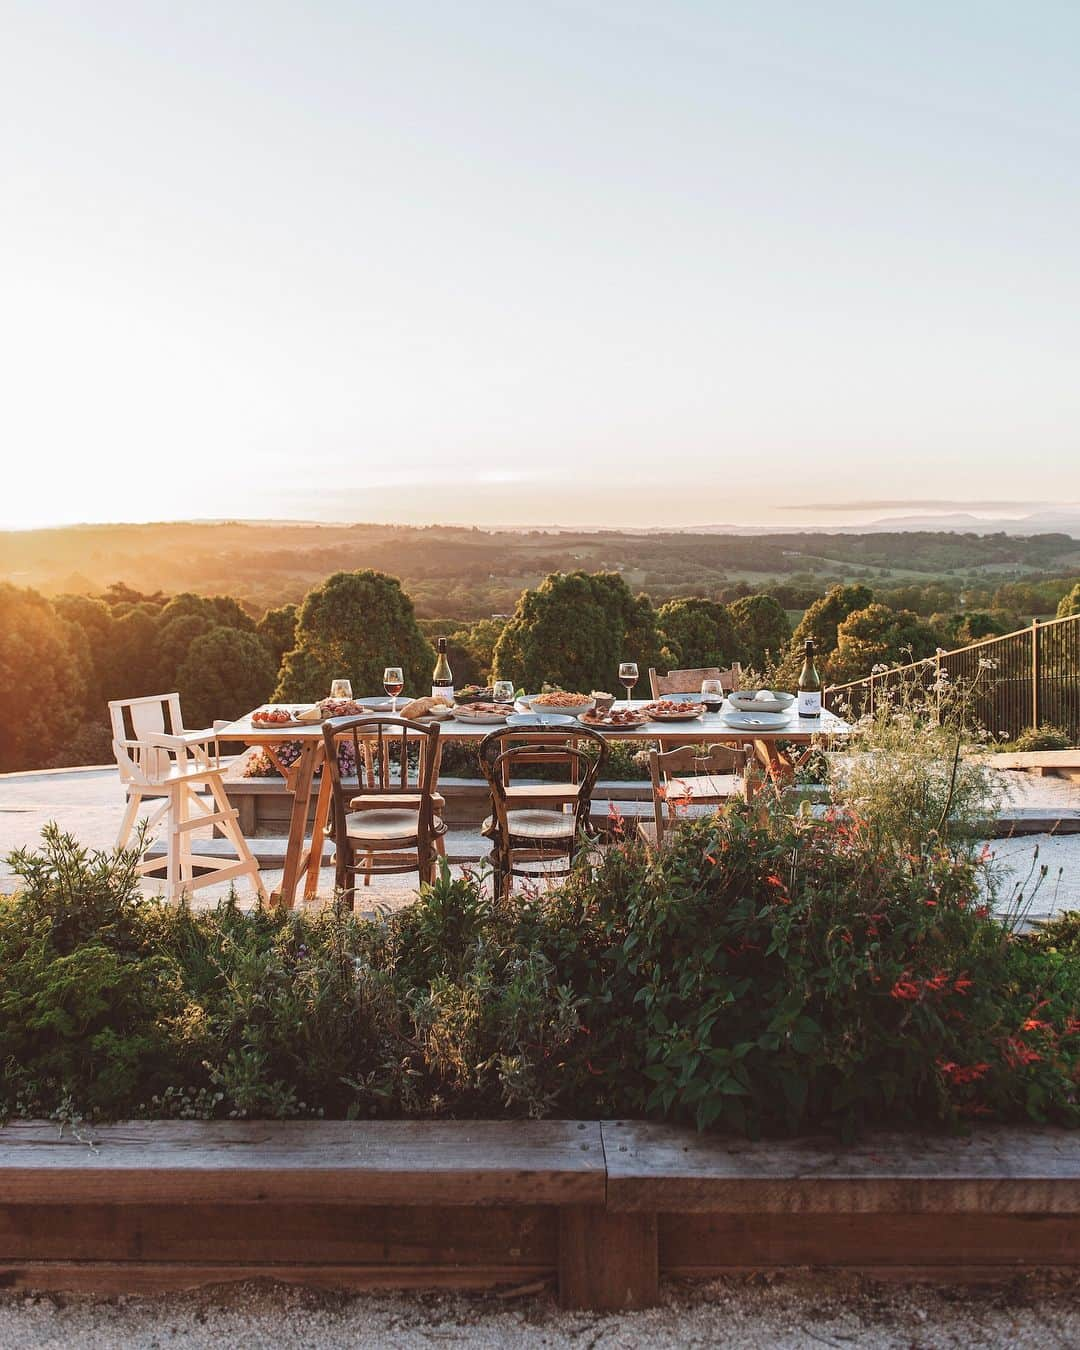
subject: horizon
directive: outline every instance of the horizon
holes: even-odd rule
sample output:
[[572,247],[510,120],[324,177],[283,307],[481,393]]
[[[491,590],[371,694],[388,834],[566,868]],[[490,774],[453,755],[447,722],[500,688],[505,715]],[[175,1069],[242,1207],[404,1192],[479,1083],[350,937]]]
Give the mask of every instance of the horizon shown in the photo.
[[202,0],[168,13],[120,0],[105,19],[62,0],[44,0],[9,15],[0,62],[0,107],[19,132],[0,151],[11,202],[0,226],[5,388],[0,427],[7,465],[0,528],[197,517],[455,521],[490,528],[557,518],[569,529],[821,526],[825,512],[851,527],[870,503],[951,502],[973,492],[1011,518],[1040,466],[1049,503],[1080,501],[1079,272],[1073,245],[1080,216],[1080,90],[1073,74],[1080,10],[1051,2],[1039,19],[967,3],[805,7],[783,0],[767,11],[635,0],[448,8],[420,0],[392,17],[368,0],[321,0],[301,13],[241,0],[225,11]]

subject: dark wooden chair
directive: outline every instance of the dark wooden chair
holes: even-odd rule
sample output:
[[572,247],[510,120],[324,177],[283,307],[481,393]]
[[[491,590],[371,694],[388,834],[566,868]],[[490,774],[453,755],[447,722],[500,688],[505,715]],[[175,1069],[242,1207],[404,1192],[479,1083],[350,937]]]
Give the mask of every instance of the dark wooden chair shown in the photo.
[[[361,716],[328,719],[322,726],[333,801],[331,830],[336,852],[335,888],[354,902],[357,874],[363,873],[365,886],[372,876],[418,872],[421,881],[434,881],[437,856],[446,827],[435,807],[435,785],[439,763],[439,726],[388,716]],[[343,739],[352,741],[358,770],[365,766],[368,791],[358,794],[341,780],[337,749]],[[409,771],[415,751],[416,779]]]
[[[578,727],[559,738],[547,732],[532,734],[513,728],[498,728],[482,740],[478,756],[491,793],[492,812],[481,829],[494,845],[491,854],[496,895],[508,894],[514,876],[538,879],[568,875],[589,822],[592,791],[608,754],[605,740],[593,730]],[[513,770],[528,766],[564,766],[568,777],[562,782],[514,785]],[[552,867],[562,859],[565,865]]]

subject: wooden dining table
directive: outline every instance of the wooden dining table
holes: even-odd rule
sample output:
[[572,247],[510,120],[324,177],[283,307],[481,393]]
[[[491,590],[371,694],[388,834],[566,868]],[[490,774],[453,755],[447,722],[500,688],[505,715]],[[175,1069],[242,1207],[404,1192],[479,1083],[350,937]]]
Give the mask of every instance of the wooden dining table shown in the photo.
[[[218,729],[218,742],[238,742],[262,748],[283,777],[292,802],[281,883],[272,893],[272,901],[292,909],[302,880],[305,901],[316,898],[326,829],[330,814],[332,793],[329,773],[319,773],[325,755],[321,723],[270,725],[252,722],[253,715],[268,707],[301,709],[311,704],[267,704]],[[681,745],[753,744],[765,761],[775,760],[779,742],[808,748],[814,742],[847,736],[853,728],[834,714],[824,709],[819,719],[800,718],[794,715],[783,725],[731,726],[722,714],[707,714],[690,721],[648,721],[639,726],[610,728],[601,732],[605,739],[638,742],[663,742],[665,749]],[[441,722],[440,742],[479,742],[495,728],[450,718]],[[319,784],[310,839],[306,833],[311,794],[317,775]],[[288,743],[299,745],[299,755],[287,764],[279,753]],[[575,723],[534,729],[550,732],[573,732]],[[652,700],[633,700],[629,707],[642,709]],[[390,716],[389,712],[373,710],[372,715]],[[623,709],[628,703],[620,699],[616,706]]]

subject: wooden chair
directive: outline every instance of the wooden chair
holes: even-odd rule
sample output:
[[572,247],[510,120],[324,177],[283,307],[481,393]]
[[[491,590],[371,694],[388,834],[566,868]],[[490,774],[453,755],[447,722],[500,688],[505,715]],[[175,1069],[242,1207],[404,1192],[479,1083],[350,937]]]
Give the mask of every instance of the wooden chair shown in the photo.
[[[109,703],[114,753],[128,799],[116,846],[127,848],[140,804],[148,798],[161,800],[146,822],[145,842],[153,837],[162,821],[166,821],[166,896],[171,901],[209,884],[247,875],[261,899],[267,898],[258,867],[238,824],[238,812],[229,803],[222,784],[221,771],[209,747],[217,739],[214,730],[184,731],[177,693],[130,700],[116,700]],[[215,826],[237,851],[235,861],[194,852],[192,831]],[[161,870],[160,857],[141,860],[137,867],[141,875]],[[166,711],[171,731],[164,731]]]
[[[360,811],[407,807],[420,809],[420,793],[409,786],[409,766],[407,757],[398,762],[396,776],[398,780],[390,792],[382,792],[380,785],[383,780],[378,764],[378,751],[377,736],[368,736],[362,739],[363,762],[357,761],[357,772],[361,791],[350,799],[350,811]],[[433,815],[443,821],[445,813],[445,797],[434,787],[431,794]],[[436,834],[435,842],[436,854],[445,858],[445,832]],[[437,750],[433,784],[438,780],[442,749],[440,742]],[[370,886],[371,871],[365,868],[364,885]],[[393,778],[392,759],[387,769]]]
[[725,669],[714,667],[673,670],[664,675],[658,674],[655,668],[648,668],[652,699],[657,699],[673,694],[700,693],[702,681],[706,679],[719,679],[723,692],[730,692],[739,688],[742,675],[741,663],[733,662],[732,667]]
[[[588,827],[592,791],[608,753],[605,739],[589,729],[577,728],[562,739],[549,733],[529,734],[514,728],[499,728],[484,738],[479,748],[479,759],[491,793],[492,811],[482,827],[482,833],[493,840],[492,861],[496,896],[508,894],[515,876],[530,878],[566,876],[572,867],[582,834]],[[536,765],[566,765],[569,782],[514,785],[512,781],[514,768]],[[596,754],[587,753],[583,746],[592,744]],[[550,866],[564,858],[564,867]]]
[[652,787],[654,820],[640,823],[639,829],[648,844],[656,848],[663,848],[665,831],[671,828],[682,812],[686,814],[699,807],[722,805],[734,797],[749,799],[753,791],[753,746],[734,747],[716,745],[708,747],[683,746],[669,751],[651,751],[650,756],[650,775]]
[[[367,886],[371,876],[418,872],[421,881],[433,882],[445,824],[435,809],[435,783],[439,762],[439,726],[391,716],[361,716],[328,719],[322,726],[325,750],[325,772],[329,772],[332,791],[332,822],[330,831],[335,843],[335,883],[337,890],[354,902],[357,875],[362,872]],[[337,750],[341,739],[352,739],[357,765],[370,766],[369,791],[355,795],[342,781]],[[410,750],[417,750],[417,781],[410,781]]]

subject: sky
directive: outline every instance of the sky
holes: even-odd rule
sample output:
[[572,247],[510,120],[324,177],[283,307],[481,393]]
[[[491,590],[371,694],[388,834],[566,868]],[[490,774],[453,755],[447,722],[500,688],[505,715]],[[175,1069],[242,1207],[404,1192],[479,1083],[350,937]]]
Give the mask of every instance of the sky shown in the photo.
[[217,517],[583,525],[826,524],[907,512],[909,504],[1080,502],[1080,7],[1064,0],[817,0],[654,0],[307,0],[303,5],[265,0],[0,0],[0,526]]

